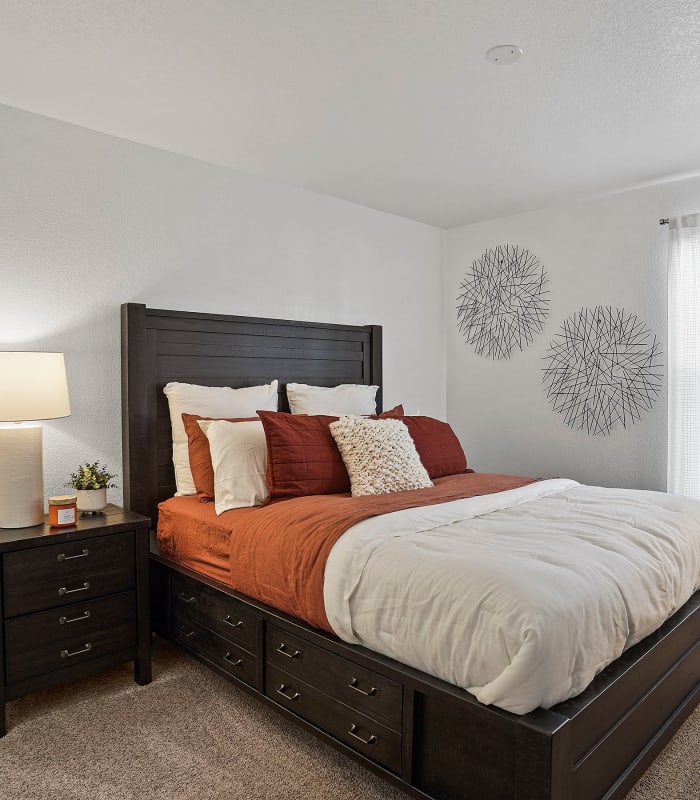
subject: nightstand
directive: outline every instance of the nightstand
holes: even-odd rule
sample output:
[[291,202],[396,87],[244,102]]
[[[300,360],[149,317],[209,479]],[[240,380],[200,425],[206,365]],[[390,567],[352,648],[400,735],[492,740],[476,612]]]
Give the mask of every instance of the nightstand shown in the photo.
[[96,673],[114,665],[134,660],[134,681],[143,685],[151,681],[151,640],[148,581],[149,519],[110,504],[101,514],[79,517],[75,526],[55,529],[46,524],[24,529],[0,529],[0,617],[2,621],[2,636],[0,640],[0,736],[6,735],[5,703],[29,693],[49,688]]

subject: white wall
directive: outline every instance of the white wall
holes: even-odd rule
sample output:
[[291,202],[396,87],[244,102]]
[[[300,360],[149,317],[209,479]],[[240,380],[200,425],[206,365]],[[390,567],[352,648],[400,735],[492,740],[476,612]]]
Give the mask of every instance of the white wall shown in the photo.
[[[660,338],[666,363],[665,277],[667,229],[659,227],[658,218],[700,210],[700,178],[674,182],[598,199],[444,231],[328,197],[268,182],[0,105],[0,349],[53,349],[65,351],[73,413],[70,418],[45,423],[46,494],[59,492],[77,463],[98,458],[121,475],[119,305],[132,300],[156,307],[385,326],[385,406],[403,402],[411,409],[450,419],[465,446],[471,465],[480,470],[542,475],[567,475],[592,483],[664,489],[666,466],[666,393],[637,424],[602,438],[571,430],[550,407],[542,387],[543,355],[564,318],[586,305],[619,305],[643,319]],[[551,305],[545,330],[528,349],[500,362],[477,357],[458,332],[456,314],[458,286],[470,265],[487,248],[508,242],[533,250],[549,273]],[[443,274],[443,242],[447,238],[446,268]]]
[[[445,367],[443,230],[316,194],[268,182],[0,105],[0,349],[64,350],[73,412],[70,418],[45,423],[45,493],[61,492],[70,472],[82,461],[100,459],[121,476],[119,306],[125,302],[143,302],[152,307],[357,324],[381,324],[384,328],[384,407],[400,402],[437,416],[445,417]],[[114,490],[109,499],[120,501],[121,490]]]
[[[661,342],[665,377],[667,370],[666,298],[666,255],[668,227],[659,225],[659,218],[700,211],[700,178],[664,184],[560,207],[453,229],[448,232],[446,294],[448,418],[463,442],[470,463],[476,470],[542,476],[565,476],[593,484],[659,489],[666,489],[666,386],[653,408],[631,427],[614,429],[610,435],[593,436],[567,427],[562,416],[551,409],[542,384],[545,351],[566,317],[586,306],[602,305],[622,308],[644,320]],[[544,330],[524,352],[516,351],[508,360],[496,361],[477,356],[458,331],[456,309],[459,286],[472,263],[488,248],[507,243],[520,245],[537,255],[549,275],[550,311]]]

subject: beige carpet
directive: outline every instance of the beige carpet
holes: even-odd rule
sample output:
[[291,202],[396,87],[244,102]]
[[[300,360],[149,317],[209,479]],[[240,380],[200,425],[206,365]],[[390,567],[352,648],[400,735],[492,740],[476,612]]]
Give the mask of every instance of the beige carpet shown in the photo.
[[[406,800],[409,796],[397,790],[196,663],[174,652],[169,646],[159,646],[154,658],[154,683],[144,688],[133,683],[130,664],[61,689],[39,693],[8,704],[9,733],[0,742],[0,799],[9,800],[197,800],[225,798],[229,800],[383,800]],[[628,800],[697,800],[700,781],[700,710],[696,711],[630,794]]]

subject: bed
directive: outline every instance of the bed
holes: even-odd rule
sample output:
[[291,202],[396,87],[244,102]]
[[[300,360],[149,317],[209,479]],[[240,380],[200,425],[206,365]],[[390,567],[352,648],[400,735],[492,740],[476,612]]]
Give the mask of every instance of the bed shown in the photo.
[[[164,557],[153,544],[151,559],[153,629],[194,657],[332,745],[417,797],[534,800],[622,798],[698,702],[700,600],[697,593],[656,632],[625,652],[576,697],[552,707],[518,715],[482,704],[455,686],[365,648],[349,644],[272,607],[238,593],[221,582]],[[124,487],[126,507],[156,519],[158,503],[174,494],[169,417],[163,386],[170,381],[239,387],[280,379],[280,407],[285,408],[284,383],[293,380],[330,386],[342,383],[381,384],[381,329],[377,326],[343,326],[150,309],[136,303],[122,307]]]

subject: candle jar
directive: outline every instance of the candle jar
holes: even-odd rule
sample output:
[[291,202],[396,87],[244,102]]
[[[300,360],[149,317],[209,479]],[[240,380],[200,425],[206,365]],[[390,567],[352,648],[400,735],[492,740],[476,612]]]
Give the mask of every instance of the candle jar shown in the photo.
[[49,525],[56,528],[74,526],[77,519],[77,497],[73,495],[49,497]]

